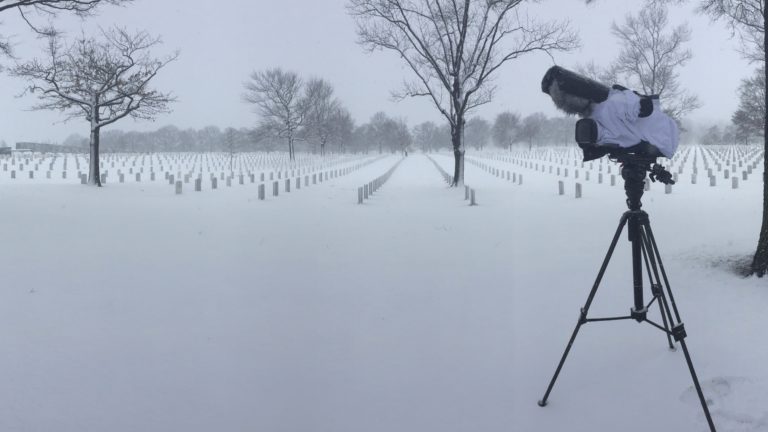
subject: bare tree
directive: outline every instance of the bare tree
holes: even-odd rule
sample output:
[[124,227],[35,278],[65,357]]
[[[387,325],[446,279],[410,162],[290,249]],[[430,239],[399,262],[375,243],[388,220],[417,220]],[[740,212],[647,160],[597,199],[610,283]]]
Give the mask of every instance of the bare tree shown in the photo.
[[542,113],[538,112],[529,115],[524,118],[519,129],[519,138],[528,142],[528,148],[531,149],[535,140],[540,137],[547,122],[547,117]]
[[[760,65],[760,69],[763,73],[762,82],[768,81],[768,68],[766,68],[766,47],[768,47],[768,35],[765,30],[768,23],[768,8],[766,8],[765,0],[702,0],[699,10],[714,19],[723,20],[740,38],[742,55],[749,60]],[[768,272],[768,158],[764,157],[763,200],[763,217],[756,251],[751,264],[750,273],[762,277]],[[764,141],[764,150],[768,155],[768,116],[763,116],[762,126]],[[768,106],[768,92],[763,91],[763,107]]]
[[255,105],[255,110],[261,117],[259,129],[277,138],[287,140],[290,161],[295,160],[295,142],[299,137],[300,129],[305,126],[310,107],[304,94],[304,83],[297,73],[279,68],[252,72],[250,79],[244,85],[246,91],[243,96],[244,101]]
[[334,110],[331,116],[330,121],[333,137],[336,141],[338,145],[338,149],[341,153],[345,152],[348,144],[352,141],[352,137],[355,127],[355,123],[349,111],[342,106],[338,106]]
[[409,147],[412,142],[412,137],[405,120],[392,118],[383,112],[376,112],[369,121],[360,131],[366,142],[362,143],[367,148],[371,146],[378,148],[380,155],[386,151],[394,152],[397,151],[404,151]]
[[492,128],[492,137],[494,142],[497,146],[506,148],[511,151],[512,144],[518,140],[520,135],[520,117],[518,114],[510,112],[504,112],[497,115]]
[[355,127],[349,147],[351,148],[352,152],[356,154],[358,152],[366,154],[370,151],[371,143],[369,138],[372,134],[370,124],[367,123],[362,125]]
[[391,130],[393,130],[393,120],[387,116],[385,112],[376,112],[371,118],[368,124],[368,134],[372,145],[379,148],[378,149],[379,154],[383,154],[384,146],[388,144],[388,140],[391,136]]
[[667,8],[663,4],[653,3],[648,4],[636,15],[627,15],[622,25],[612,24],[612,32],[622,43],[622,49],[618,57],[604,73],[602,77],[613,77],[617,80],[626,80],[620,83],[645,94],[662,96],[664,103],[664,111],[679,123],[683,116],[701,106],[698,98],[681,88],[678,79],[678,69],[686,64],[692,57],[691,51],[683,48],[684,44],[690,40],[691,33],[687,25],[680,25],[667,32],[669,24]]
[[416,144],[420,147],[423,152],[430,153],[439,149],[447,144],[450,140],[448,139],[443,142],[440,128],[434,123],[434,122],[428,121],[415,126],[413,130],[413,138]]
[[230,172],[234,172],[234,158],[236,151],[238,142],[237,130],[231,127],[225,128],[224,134],[225,144],[230,157]]
[[732,122],[736,128],[739,136],[748,139],[749,136],[763,134],[763,127],[765,123],[766,111],[766,89],[765,72],[761,66],[752,77],[743,79],[739,87],[739,106],[732,118]]
[[[56,33],[56,30],[49,24],[44,27],[33,24],[32,20],[28,16],[30,12],[45,16],[52,19],[62,12],[70,12],[83,17],[92,13],[100,4],[112,4],[117,5],[129,3],[134,0],[0,0],[0,13],[7,12],[16,11],[32,30],[39,34],[50,36]],[[6,38],[0,35],[0,53],[11,58],[13,55],[12,43]]]
[[90,163],[88,184],[101,186],[99,166],[99,141],[101,128],[127,117],[152,121],[158,114],[168,112],[168,104],[176,100],[174,96],[151,89],[149,83],[163,67],[178,58],[178,52],[160,59],[151,56],[150,50],[161,43],[160,38],[151,36],[145,32],[130,33],[121,27],[101,31],[101,39],[81,36],[68,45],[56,34],[49,36],[45,60],[35,59],[18,65],[12,69],[12,75],[28,79],[27,92],[37,95],[40,103],[32,107],[36,110],[56,110],[66,114],[66,119],[83,118],[90,122]]
[[544,127],[543,135],[549,144],[568,145],[574,142],[574,130],[577,119],[571,116],[565,116],[561,117],[548,118]]
[[333,96],[334,91],[333,87],[328,81],[321,79],[312,79],[306,85],[305,95],[307,111],[305,133],[308,139],[315,140],[320,143],[320,154],[325,156],[326,148],[326,144],[333,138],[334,132],[334,116],[342,104]]
[[473,117],[466,122],[465,138],[467,143],[473,146],[477,149],[482,150],[487,144],[489,140],[491,127],[487,120],[480,117]]
[[406,120],[402,118],[394,120],[391,125],[391,130],[390,147],[391,151],[400,151],[406,155],[410,147],[413,142],[413,138],[407,124]]
[[702,145],[721,145],[723,142],[723,137],[720,129],[718,125],[714,125],[706,129],[700,140]]
[[379,49],[393,51],[404,60],[415,76],[414,80],[405,82],[402,91],[395,93],[396,98],[427,97],[449,122],[455,162],[453,186],[463,184],[464,131],[466,114],[473,109],[491,101],[495,88],[490,81],[494,74],[505,63],[527,53],[541,51],[550,54],[556,51],[573,49],[577,44],[577,38],[565,23],[538,23],[528,18],[517,10],[523,0],[348,0],[348,11],[356,20],[359,43],[371,51]]

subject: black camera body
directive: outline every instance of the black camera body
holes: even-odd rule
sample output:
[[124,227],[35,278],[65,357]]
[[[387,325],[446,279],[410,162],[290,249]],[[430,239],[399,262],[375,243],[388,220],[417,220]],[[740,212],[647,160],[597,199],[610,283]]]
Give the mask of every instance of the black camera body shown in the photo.
[[665,157],[658,148],[647,142],[641,140],[638,144],[628,147],[624,147],[614,144],[597,145],[598,129],[597,123],[593,119],[585,118],[577,121],[575,127],[575,140],[583,152],[584,161],[588,161],[598,159],[606,155],[636,155],[641,157],[652,158]]

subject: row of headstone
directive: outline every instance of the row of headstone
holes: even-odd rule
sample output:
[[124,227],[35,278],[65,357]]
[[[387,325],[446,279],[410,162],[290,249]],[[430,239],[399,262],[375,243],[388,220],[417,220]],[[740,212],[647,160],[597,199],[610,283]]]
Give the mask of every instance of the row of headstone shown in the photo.
[[[75,164],[79,166],[81,159],[87,163],[87,157],[81,156],[66,156],[59,158],[59,156],[35,155],[34,157],[25,159],[9,158],[4,158],[4,168],[6,172],[9,168],[8,164],[9,160],[14,166],[18,162],[22,164],[22,169],[27,164],[34,165],[35,171],[39,171],[42,165],[49,164],[49,170],[53,171],[57,168],[54,165],[58,159],[60,168],[63,160],[64,169],[69,169],[67,163],[74,160]],[[132,175],[137,170],[143,173],[146,171],[145,167],[147,159],[150,161],[150,165],[155,166],[153,157],[146,158],[146,155],[142,155],[141,158],[135,155],[127,159],[120,160],[120,156],[107,154],[107,155],[102,154],[102,168],[111,167],[128,167],[127,172]],[[346,155],[332,157],[330,161],[325,157],[322,164],[306,156],[307,165],[327,167],[332,168],[340,164],[347,164],[351,161],[360,160],[362,156],[353,156]],[[290,173],[310,171],[311,167],[297,167],[285,168],[286,177]],[[189,160],[198,160],[203,157],[199,155],[185,157]],[[178,171],[173,167],[164,167],[160,164],[161,168],[172,171]],[[173,158],[165,157],[165,159],[178,160],[182,158]],[[251,160],[256,157],[248,156]],[[280,177],[284,176],[281,172]],[[187,171],[183,169],[180,171]]]
[[431,156],[427,155],[427,157],[433,164],[445,182],[450,185],[453,181],[453,177],[448,174]]
[[[715,175],[715,170],[722,172],[725,179],[736,177],[731,174],[741,167],[747,168],[742,173],[742,180],[746,181],[753,170],[762,159],[762,149],[755,147],[751,148],[739,147],[735,149],[726,149],[719,162],[715,153],[710,149],[702,149],[692,146],[686,146],[676,153],[667,165],[673,173],[674,180],[677,181],[678,175],[684,173],[684,166],[693,155],[693,162],[691,166],[694,173],[691,178],[692,183],[696,183],[696,174],[698,173],[697,162],[700,155],[709,176]],[[558,154],[550,149],[547,153],[539,153],[539,160],[559,163],[564,166],[557,166],[549,165],[548,173],[567,177],[571,174],[569,167],[590,167],[582,174],[578,168],[574,169],[572,174],[575,179],[590,180],[590,171],[596,166],[591,162],[586,164],[576,159],[581,156],[576,153]],[[493,155],[488,158],[513,163],[536,171],[547,172],[542,164],[536,163],[537,158],[526,155],[518,158]],[[598,171],[598,183],[602,184],[603,159],[599,159],[597,167]],[[616,181],[614,176],[611,176],[611,185],[615,185]],[[732,180],[732,188],[737,188],[738,178],[734,186],[734,180]],[[611,165],[607,165],[607,172],[611,173]],[[479,163],[482,168],[487,168],[487,164]],[[496,174],[495,167],[490,173]],[[714,168],[709,165],[714,164]]]
[[358,188],[358,204],[363,204],[365,200],[369,199],[373,194],[375,192],[388,181],[392,174],[402,162],[403,158],[401,158],[387,171],[385,173],[369,182]]
[[[479,161],[472,158],[465,158],[465,160],[471,164],[479,168],[496,177],[510,181],[514,184],[523,185],[523,175],[518,173],[500,169],[496,167]],[[538,171],[540,165],[531,163],[531,166],[535,166],[535,169]],[[544,166],[542,164],[542,171],[544,170]]]
[[[316,173],[312,173],[312,184],[321,183],[340,176],[346,175],[371,163],[380,158],[376,158],[362,163],[358,163],[352,166]],[[166,178],[171,185],[175,185],[175,190],[176,194],[182,194],[182,185],[189,182],[191,176],[185,175],[184,182],[176,179],[175,175],[168,172],[165,172]],[[302,177],[300,176],[292,179],[287,177],[284,181],[284,191],[290,194],[292,186],[297,190],[301,189],[302,185]],[[259,200],[266,200],[265,187],[263,183],[258,185],[258,194]],[[195,180],[195,186],[194,190],[197,192],[202,192],[202,177],[198,176]],[[273,181],[273,196],[279,196],[281,181]],[[212,174],[210,178],[212,191],[217,189],[219,178]],[[306,174],[303,178],[305,187],[309,186],[310,176]],[[228,187],[232,186],[232,177],[221,178],[225,180]],[[245,184],[244,175],[240,173],[238,180],[240,185]],[[252,184],[255,180],[255,174],[250,174],[249,178]],[[264,181],[264,174],[262,173],[260,179]]]

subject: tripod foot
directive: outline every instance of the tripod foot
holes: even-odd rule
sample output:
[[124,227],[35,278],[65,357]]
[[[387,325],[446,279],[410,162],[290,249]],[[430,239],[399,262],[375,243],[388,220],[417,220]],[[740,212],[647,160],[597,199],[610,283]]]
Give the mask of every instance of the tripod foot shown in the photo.
[[543,407],[545,407],[547,404],[548,403],[542,400],[540,400],[537,402],[538,406]]
[[677,350],[677,348],[673,346],[669,348],[669,351],[672,352],[676,352]]

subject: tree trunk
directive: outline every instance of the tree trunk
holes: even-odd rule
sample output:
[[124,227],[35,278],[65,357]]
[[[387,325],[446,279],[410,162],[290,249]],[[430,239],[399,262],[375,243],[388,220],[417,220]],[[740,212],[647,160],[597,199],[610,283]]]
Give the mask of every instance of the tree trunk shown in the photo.
[[289,155],[289,159],[290,161],[294,161],[295,160],[294,151],[294,141],[292,137],[289,137],[288,139]]
[[99,155],[100,131],[99,123],[100,119],[99,115],[98,96],[94,95],[92,99],[91,113],[90,142],[90,156],[89,171],[88,184],[101,187]]
[[456,124],[451,126],[451,134],[454,156],[455,162],[452,186],[457,187],[463,186],[464,182],[464,154],[465,152],[463,139],[464,125],[464,119],[462,115],[458,116]]
[[97,128],[91,130],[90,139],[90,156],[89,171],[88,184],[100,187],[102,186],[100,176],[99,152],[100,132],[100,128]]
[[[751,269],[752,273],[760,277],[764,275],[768,269],[768,114],[764,118],[764,162],[763,185],[763,215],[762,222],[757,249],[754,256]],[[768,48],[768,32],[764,32],[764,50]],[[763,13],[764,25],[768,22],[768,9],[765,9]],[[766,92],[764,101],[768,107],[768,92]],[[764,68],[767,79],[768,77],[768,68]]]

